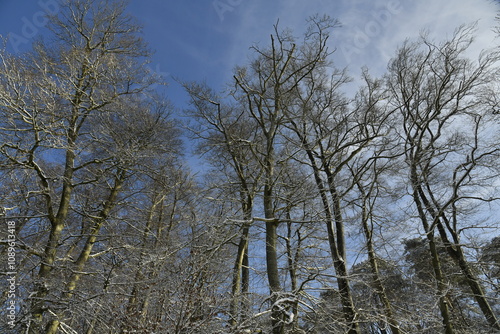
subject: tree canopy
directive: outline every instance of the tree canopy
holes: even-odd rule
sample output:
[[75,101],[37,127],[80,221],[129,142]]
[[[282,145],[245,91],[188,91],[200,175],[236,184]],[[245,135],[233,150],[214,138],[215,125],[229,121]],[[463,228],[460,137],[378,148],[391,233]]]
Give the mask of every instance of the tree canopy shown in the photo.
[[[482,51],[476,60],[469,57],[476,32],[474,26],[462,25],[448,39],[434,40],[424,33],[418,39],[402,41],[381,77],[375,77],[363,68],[360,86],[351,95],[345,87],[352,81],[347,70],[334,65],[335,42],[329,38],[339,23],[327,16],[312,16],[301,39],[276,24],[267,44],[249,49],[250,60],[235,68],[226,90],[220,92],[203,82],[180,81],[189,96],[189,105],[179,116],[171,102],[156,92],[157,77],[148,68],[151,52],[142,37],[140,25],[127,12],[123,1],[71,0],[60,2],[60,11],[49,18],[50,42],[37,41],[30,51],[16,55],[0,49],[0,203],[1,213],[0,252],[7,266],[0,276],[1,287],[0,330],[4,333],[54,334],[59,333],[237,333],[353,333],[492,333],[500,331],[500,224],[500,183],[499,47]],[[189,169],[182,137],[187,136],[209,168],[202,176],[195,176]]]

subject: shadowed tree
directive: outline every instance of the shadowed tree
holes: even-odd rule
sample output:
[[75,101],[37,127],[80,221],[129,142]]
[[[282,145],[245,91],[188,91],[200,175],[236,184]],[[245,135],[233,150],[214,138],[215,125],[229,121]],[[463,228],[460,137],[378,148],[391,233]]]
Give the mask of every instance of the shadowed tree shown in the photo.
[[279,31],[275,25],[275,32],[271,37],[271,45],[266,48],[254,48],[256,56],[249,66],[237,69],[234,77],[236,86],[234,97],[243,105],[246,112],[256,123],[261,134],[263,148],[255,155],[263,169],[263,202],[266,230],[266,258],[267,274],[270,291],[271,314],[273,334],[284,334],[287,320],[282,308],[280,296],[283,291],[279,276],[277,245],[277,232],[280,222],[277,217],[274,204],[276,197],[275,183],[277,179],[276,168],[278,161],[286,161],[287,157],[278,156],[280,144],[280,136],[283,130],[285,111],[294,101],[293,95],[296,88],[324,59],[327,55],[326,42],[327,38],[326,32],[331,26],[331,19],[326,19],[315,18],[310,21],[310,26],[305,35],[301,45],[297,45],[295,39],[288,33]]
[[[249,311],[249,306],[246,300],[249,291],[250,279],[248,263],[248,250],[250,230],[255,199],[262,174],[262,167],[255,159],[254,153],[261,146],[259,134],[255,123],[240,106],[221,102],[221,98],[205,85],[192,83],[183,85],[190,96],[193,109],[185,112],[190,116],[194,124],[190,128],[195,139],[200,141],[198,149],[200,153],[205,155],[213,166],[219,171],[224,173],[224,180],[216,180],[228,184],[226,191],[232,194],[232,187],[236,193],[230,200],[238,202],[240,207],[239,217],[231,218],[235,221],[241,221],[240,227],[241,235],[238,242],[233,271],[230,306],[230,324],[234,329],[245,319]],[[216,188],[225,188],[220,184],[216,184]]]
[[473,41],[473,28],[464,26],[458,29],[450,40],[437,45],[424,35],[418,42],[407,42],[398,50],[395,58],[390,62],[387,81],[393,105],[400,111],[402,124],[400,132],[405,142],[405,160],[409,169],[408,181],[412,188],[411,194],[429,244],[438,291],[439,303],[446,333],[453,333],[453,323],[450,317],[450,307],[446,299],[446,280],[437,246],[436,233],[442,241],[448,254],[459,268],[486,320],[492,328],[500,329],[498,321],[491,307],[479,278],[474,272],[467,258],[462,235],[465,227],[470,230],[474,227],[465,225],[473,205],[494,200],[494,190],[488,186],[488,180],[499,175],[495,166],[500,153],[493,131],[485,131],[496,123],[483,93],[491,92],[498,78],[498,71],[494,66],[498,59],[498,53],[491,51],[482,52],[476,64],[466,58],[465,54]]
[[[37,234],[37,239],[27,238],[25,243],[37,251],[32,257],[31,281],[34,285],[25,288],[30,294],[30,309],[26,323],[28,333],[55,333],[64,317],[65,304],[75,297],[74,293],[81,279],[103,226],[120,201],[120,196],[130,177],[139,171],[146,159],[176,150],[167,131],[164,109],[144,93],[155,81],[144,68],[149,52],[139,36],[140,28],[126,12],[123,1],[64,1],[57,16],[51,16],[48,27],[52,30],[53,43],[36,43],[31,51],[18,57],[2,51],[0,55],[0,93],[3,142],[0,147],[3,162],[16,173],[31,175],[26,200],[36,202],[37,215],[27,218],[19,236]],[[79,196],[88,191],[93,192],[94,200],[90,207],[84,205]],[[77,226],[78,221],[82,222],[80,233]]]

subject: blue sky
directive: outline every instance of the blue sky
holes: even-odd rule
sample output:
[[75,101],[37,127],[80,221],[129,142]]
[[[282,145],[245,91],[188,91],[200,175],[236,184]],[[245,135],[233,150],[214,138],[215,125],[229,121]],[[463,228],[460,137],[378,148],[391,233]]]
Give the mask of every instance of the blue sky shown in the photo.
[[[494,17],[500,9],[499,1],[477,0],[280,0],[130,0],[129,10],[144,25],[144,38],[155,52],[149,68],[163,75],[168,85],[159,87],[179,110],[187,107],[188,97],[173,77],[188,81],[205,81],[216,89],[222,88],[232,76],[231,70],[237,65],[245,65],[251,56],[250,47],[256,44],[267,45],[275,23],[279,18],[281,28],[290,27],[298,36],[306,26],[305,20],[316,13],[329,15],[339,20],[343,26],[333,32],[330,48],[336,50],[332,58],[338,67],[347,67],[355,80],[359,76],[361,67],[366,66],[373,75],[382,75],[397,46],[407,38],[416,38],[424,28],[437,39],[447,38],[459,24],[478,22],[477,42],[472,51],[477,53],[481,50],[499,45],[500,38],[496,38],[492,28],[497,24]],[[54,0],[0,0],[0,35],[11,38],[6,47],[10,52],[20,53],[28,49],[31,42],[44,34],[42,13],[54,10]],[[203,174],[204,164],[197,158],[188,154],[188,163],[193,171]]]
[[[343,26],[333,32],[330,49],[336,49],[333,58],[338,67],[347,66],[353,78],[358,77],[362,66],[367,66],[374,75],[382,74],[396,47],[407,38],[416,37],[424,28],[439,39],[450,35],[459,24],[478,21],[478,38],[475,50],[491,47],[500,42],[492,31],[500,5],[498,0],[422,0],[418,1],[404,0],[273,0],[130,0],[129,10],[144,25],[144,37],[155,52],[150,66],[152,70],[164,75],[168,85],[165,89],[165,93],[179,110],[186,107],[187,96],[175,81],[174,77],[187,81],[205,81],[218,90],[232,77],[232,69],[237,65],[246,65],[251,54],[249,47],[256,44],[266,45],[275,23],[279,20],[281,28],[290,27],[298,36],[306,25],[305,20],[316,13],[329,15],[339,20]],[[56,0],[0,0],[0,35],[11,38],[7,45],[9,51],[17,53],[27,49],[32,41],[44,33],[43,12],[57,11]]]
[[[281,27],[290,27],[298,36],[305,25],[305,20],[316,13],[329,15],[339,20],[343,26],[334,31],[331,48],[338,48],[334,58],[339,67],[348,66],[355,75],[364,64],[374,72],[382,73],[396,46],[407,37],[414,37],[423,29],[429,29],[433,35],[444,37],[460,24],[479,20],[479,46],[484,47],[492,46],[494,35],[491,30],[496,12],[500,9],[500,5],[490,0],[422,0],[418,1],[402,0],[336,0],[271,0],[130,0],[130,10],[144,26],[145,38],[156,52],[151,65],[152,69],[166,75],[171,84],[167,91],[174,89],[175,83],[169,76],[179,77],[184,80],[204,80],[218,87],[228,80],[235,65],[245,64],[250,54],[249,46],[256,44],[266,45],[273,26],[279,18]],[[14,35],[23,39],[14,46],[8,42],[9,50],[13,52],[25,50],[32,40],[43,33],[43,20],[40,13],[54,9],[54,0],[0,0],[0,36]]]

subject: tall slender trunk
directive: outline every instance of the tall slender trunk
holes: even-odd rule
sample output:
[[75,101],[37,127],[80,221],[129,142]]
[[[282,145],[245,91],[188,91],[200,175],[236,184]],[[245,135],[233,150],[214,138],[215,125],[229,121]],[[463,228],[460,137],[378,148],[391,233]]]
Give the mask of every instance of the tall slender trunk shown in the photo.
[[425,231],[428,242],[432,265],[436,280],[440,311],[445,332],[445,334],[453,334],[454,331],[450,315],[448,302],[446,298],[447,288],[443,272],[442,273],[441,263],[437,248],[434,234],[434,230],[429,223],[422,203],[419,194],[419,186],[416,167],[413,163],[411,167],[411,182],[413,189],[412,197],[417,208],[418,214]]
[[246,320],[249,312],[250,307],[248,297],[249,299],[250,277],[249,258],[248,247],[248,243],[249,231],[246,231],[247,245],[243,257],[241,272],[242,276],[241,293],[242,298],[241,299],[241,320],[244,321]]
[[[300,233],[297,229],[297,247],[295,251],[293,250],[292,243],[293,234],[292,233],[292,224],[291,219],[290,208],[288,208],[286,213],[286,217],[288,221],[287,226],[286,250],[288,262],[288,271],[290,279],[291,284],[291,290],[296,297],[298,293],[297,264],[299,259],[301,243],[301,238]],[[292,323],[293,328],[298,328],[298,301],[296,298],[292,305],[293,322]]]
[[232,327],[236,326],[241,319],[246,311],[244,307],[245,303],[244,299],[245,295],[248,291],[248,248],[249,224],[246,220],[242,229],[240,240],[238,246],[237,254],[233,269],[233,273],[231,293],[230,314],[231,318],[229,323]]
[[[62,300],[67,301],[71,299],[78,282],[81,279],[84,268],[89,258],[101,228],[116,203],[117,197],[120,191],[124,181],[126,173],[125,171],[121,170],[115,178],[115,183],[105,203],[104,207],[99,214],[97,219],[94,221],[93,226],[82,250],[79,256],[75,262],[75,267],[73,268],[73,272],[66,286],[66,290],[62,297]],[[58,319],[54,319],[49,324],[46,330],[45,334],[56,334],[60,323]]]
[[[276,304],[279,300],[279,296],[282,290],[279,277],[279,271],[277,249],[277,230],[279,223],[275,216],[274,207],[274,185],[275,151],[274,142],[279,126],[279,116],[281,112],[281,104],[282,102],[280,88],[281,88],[280,77],[283,73],[278,74],[276,63],[274,69],[271,75],[275,79],[273,100],[274,106],[268,109],[261,104],[257,107],[260,117],[255,114],[252,114],[259,120],[265,139],[265,151],[261,161],[264,172],[263,207],[266,220],[265,224],[266,244],[265,248],[266,252],[266,267],[270,293],[272,334],[284,334],[285,330],[281,306]],[[250,98],[249,92],[237,79],[237,83],[246,93],[248,98]],[[271,36],[273,48],[273,60],[276,62],[273,36]],[[268,118],[268,124],[261,122],[266,114]]]
[[[459,267],[461,272],[473,294],[474,298],[478,304],[490,327],[496,330],[500,330],[500,324],[490,304],[487,299],[483,288],[479,280],[472,270],[468,261],[467,260],[460,243],[460,237],[457,231],[453,229],[451,223],[444,213],[442,209],[434,199],[431,193],[431,196],[433,203],[427,197],[421,187],[419,190],[419,195],[427,210],[434,220],[432,225],[435,225],[444,244],[447,252],[453,260]],[[452,235],[453,241],[449,240],[446,230]]]
[[89,68],[84,63],[81,67],[81,74],[76,83],[76,88],[71,101],[72,105],[71,116],[68,122],[66,143],[64,171],[62,176],[62,189],[60,199],[57,208],[57,213],[54,214],[54,209],[49,195],[47,194],[46,208],[49,220],[51,224],[49,238],[45,248],[37,277],[37,281],[32,299],[32,304],[30,308],[31,321],[28,325],[28,334],[37,334],[41,333],[42,329],[43,316],[46,310],[45,303],[45,298],[49,292],[46,286],[55,263],[57,250],[70,208],[71,199],[73,192],[73,177],[75,169],[76,149],[76,144],[79,133],[79,126],[84,121],[79,119],[80,112],[79,108],[81,104],[84,93],[83,87],[85,83],[85,77]]
[[500,324],[490,304],[487,299],[482,286],[479,280],[473,272],[469,264],[464,255],[462,247],[459,245],[455,245],[456,248],[453,252],[455,255],[454,259],[458,264],[469,286],[472,291],[474,297],[487,321],[491,328],[500,331]]
[[264,212],[266,220],[265,226],[266,238],[266,262],[267,274],[270,291],[270,301],[272,305],[271,314],[272,334],[284,334],[285,332],[283,313],[280,305],[277,305],[282,288],[280,282],[277,249],[277,230],[279,223],[275,216],[274,207],[274,193],[273,189],[274,177],[274,145],[273,147],[274,131],[266,132],[267,148],[264,166],[265,170],[265,179],[263,195],[263,200]]
[[[28,326],[28,334],[38,334],[42,332],[43,315],[46,310],[45,303],[45,299],[49,292],[47,285],[50,278],[50,274],[54,266],[56,260],[57,248],[60,242],[61,236],[66,223],[66,218],[69,212],[71,197],[73,190],[72,179],[73,179],[75,155],[74,150],[74,143],[76,136],[74,133],[68,140],[68,147],[66,153],[66,157],[65,168],[63,176],[63,187],[60,200],[58,205],[58,209],[55,215],[50,214],[52,211],[52,207],[46,207],[49,213],[50,227],[50,231],[49,238],[44,251],[37,278],[34,295],[31,297],[32,303],[30,310],[31,316],[31,321]],[[49,201],[48,205],[52,205]]]
[[340,296],[342,302],[344,315],[348,325],[348,334],[356,334],[360,333],[359,325],[350,287],[346,259],[344,224],[341,210],[340,197],[336,188],[335,182],[335,178],[327,164],[325,171],[327,178],[329,190],[333,205],[333,216],[334,220],[328,227],[329,239],[331,239],[330,244],[336,244],[334,263],[334,266],[336,270]]
[[233,158],[237,167],[236,169],[241,183],[240,198],[242,209],[244,222],[242,228],[240,239],[238,246],[237,253],[233,269],[230,309],[229,312],[231,317],[229,322],[230,326],[234,328],[240,321],[243,321],[247,312],[245,299],[248,293],[249,285],[248,250],[249,238],[250,222],[252,218],[253,204],[253,195],[244,176],[241,168],[237,168],[240,166],[235,158]]
[[384,313],[392,333],[393,334],[399,334],[400,332],[398,323],[394,316],[391,304],[387,296],[386,291],[381,279],[380,274],[378,262],[373,243],[373,234],[371,229],[368,223],[368,214],[364,206],[362,216],[364,234],[365,234],[368,257],[373,278],[373,282],[375,289],[375,291],[381,302],[384,308]]
[[282,289],[279,279],[279,274],[277,258],[277,252],[276,248],[277,242],[277,231],[278,223],[275,221],[266,221],[266,258],[267,272],[271,296],[270,300],[272,304],[271,316],[272,318],[272,330],[273,334],[284,334],[283,314],[279,306],[275,304],[279,301],[279,295]]
[[[357,316],[349,284],[348,273],[345,261],[345,247],[342,217],[340,211],[340,201],[335,190],[333,182],[333,176],[326,165],[324,166],[325,172],[329,181],[327,190],[321,176],[321,171],[316,162],[316,159],[305,135],[300,130],[296,123],[291,118],[290,122],[294,127],[294,131],[298,136],[303,146],[312,168],[315,181],[322,203],[324,211],[330,251],[333,263],[337,276],[337,283],[340,295],[344,318],[347,324],[349,334],[360,334],[359,325],[356,320]],[[328,195],[329,190],[334,202],[333,207],[333,214]]]
[[[140,288],[141,281],[144,279],[144,269],[142,265],[144,261],[143,260],[146,252],[141,250],[137,264],[137,269],[135,273],[132,289],[127,304],[125,313],[127,318],[134,318],[134,323],[139,313],[138,306],[139,295],[143,294]],[[158,206],[163,204],[164,196],[162,196],[157,200],[156,196],[160,195],[156,193],[153,197],[153,202],[149,210],[147,217],[146,224],[142,233],[141,242],[142,247],[146,247],[147,240],[152,228],[154,215]],[[160,208],[160,217],[162,212],[163,208]],[[122,331],[127,329],[123,328]]]

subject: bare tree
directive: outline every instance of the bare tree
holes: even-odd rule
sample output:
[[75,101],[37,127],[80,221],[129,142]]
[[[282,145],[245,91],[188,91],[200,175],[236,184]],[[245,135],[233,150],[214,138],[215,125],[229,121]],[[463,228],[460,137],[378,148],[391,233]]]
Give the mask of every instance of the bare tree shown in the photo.
[[275,32],[271,37],[271,45],[267,48],[253,48],[257,55],[255,59],[248,68],[239,68],[234,77],[236,84],[235,98],[245,106],[246,111],[257,124],[263,139],[263,150],[258,153],[257,157],[263,169],[263,201],[266,229],[266,257],[267,273],[271,296],[272,320],[273,334],[284,333],[286,320],[280,304],[281,300],[282,288],[279,277],[279,270],[277,248],[277,231],[279,224],[274,204],[276,198],[275,183],[277,179],[276,168],[279,159],[284,161],[288,158],[277,156],[278,139],[284,122],[284,112],[290,103],[293,103],[292,93],[301,82],[326,57],[326,42],[325,31],[330,27],[331,21],[327,19],[312,19],[311,28],[306,32],[303,45],[298,47],[289,33],[280,33],[275,25]]
[[[479,279],[473,271],[466,256],[461,236],[465,228],[473,229],[460,222],[466,220],[467,209],[474,201],[485,202],[493,199],[483,195],[487,188],[485,180],[498,175],[492,164],[498,157],[498,147],[492,142],[493,138],[483,131],[493,124],[488,120],[492,117],[481,96],[483,91],[491,91],[489,84],[498,80],[494,64],[499,60],[496,52],[483,52],[476,65],[464,56],[473,40],[473,27],[460,27],[450,40],[437,45],[424,36],[416,43],[405,42],[389,66],[388,82],[395,106],[400,110],[403,122],[401,132],[405,142],[406,161],[410,170],[409,179],[412,189],[412,197],[427,238],[432,256],[444,325],[448,334],[454,332],[446,296],[446,282],[437,248],[436,232],[444,243],[449,254],[454,260],[466,279],[473,296],[491,327],[498,329],[499,324],[486,296]],[[476,188],[480,184],[484,186],[482,190]]]
[[[173,150],[166,147],[165,118],[146,95],[141,96],[154,81],[144,66],[149,52],[138,35],[140,29],[125,12],[125,5],[120,2],[107,3],[103,8],[95,1],[70,1],[62,5],[59,15],[51,18],[50,24],[55,40],[51,45],[35,44],[32,52],[19,56],[10,55],[3,51],[0,56],[2,77],[0,87],[3,144],[0,149],[4,163],[19,173],[28,173],[32,176],[26,200],[35,201],[39,215],[27,217],[20,235],[29,235],[38,223],[42,227],[38,240],[25,240],[36,251],[32,256],[37,272],[32,277],[33,286],[29,288],[31,304],[27,326],[30,333],[55,333],[61,323],[66,303],[74,297],[74,292],[81,279],[103,226],[119,201],[124,185],[146,158]],[[91,212],[81,205],[79,197],[85,189],[96,191]],[[75,234],[73,222],[79,220],[82,224],[81,234]],[[61,275],[65,277],[64,287],[58,286]]]
[[[16,56],[0,50],[0,221],[15,220],[19,304],[15,331],[33,334],[66,332],[99,333],[161,332],[181,334],[269,332],[275,334],[340,332],[353,333],[449,333],[498,331],[498,238],[484,236],[481,231],[499,230],[491,209],[500,203],[499,178],[498,48],[482,52],[475,63],[468,58],[474,35],[473,27],[461,26],[449,40],[437,44],[427,36],[400,46],[383,79],[373,79],[364,69],[360,90],[351,97],[343,90],[351,78],[331,63],[330,32],[338,24],[328,17],[313,17],[300,40],[275,26],[267,46],[253,46],[251,62],[236,68],[228,90],[218,94],[205,84],[181,83],[190,96],[188,127],[198,153],[210,166],[203,179],[193,177],[182,159],[181,133],[171,114],[172,106],[153,92],[156,79],[146,68],[150,53],[140,36],[141,30],[121,0],[64,0],[57,15],[50,17],[51,42],[35,42],[31,51]],[[0,254],[7,252],[8,238],[0,232]],[[7,302],[7,293],[0,295],[0,304]]]
[[[198,149],[200,153],[205,155],[215,168],[224,172],[226,180],[217,180],[216,188],[223,188],[231,194],[231,184],[236,184],[236,197],[240,207],[241,214],[237,217],[230,217],[235,221],[240,221],[241,235],[238,242],[233,272],[230,307],[230,324],[234,329],[243,321],[250,310],[245,299],[248,295],[250,282],[248,258],[249,237],[255,200],[263,170],[254,157],[254,153],[260,145],[259,134],[253,122],[238,105],[222,104],[221,99],[212,90],[205,86],[192,83],[183,85],[190,95],[194,110],[187,111],[188,115],[197,123],[191,126],[191,131],[196,139],[201,141]],[[229,188],[223,187],[220,182],[228,183]]]
[[351,109],[347,98],[340,92],[340,88],[349,80],[345,72],[328,67],[328,63],[324,61],[315,70],[308,74],[295,89],[295,103],[286,108],[287,126],[296,137],[295,143],[305,154],[303,163],[311,168],[323,207],[323,213],[327,230],[330,250],[336,274],[341,302],[348,332],[355,333],[359,332],[358,317],[352,297],[349,279],[346,248],[344,205],[348,202],[345,197],[356,185],[356,180],[360,175],[349,175],[348,163],[365,150],[369,142],[378,136],[385,117],[383,113],[374,117],[376,113],[373,105],[378,101],[369,101],[372,105],[363,104]]

